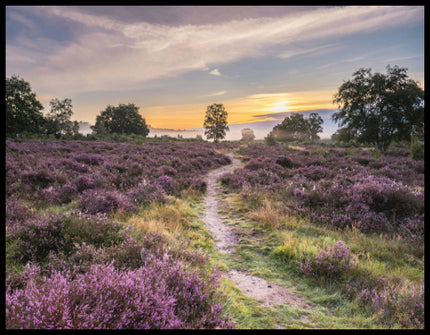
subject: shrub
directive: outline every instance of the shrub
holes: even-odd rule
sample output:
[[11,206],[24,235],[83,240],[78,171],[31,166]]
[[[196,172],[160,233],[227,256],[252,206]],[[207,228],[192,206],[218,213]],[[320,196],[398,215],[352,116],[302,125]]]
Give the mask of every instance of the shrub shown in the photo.
[[415,160],[424,160],[424,152],[425,154],[424,147],[424,143],[420,141],[415,137],[413,137],[411,141],[410,149],[411,153],[411,157]]
[[171,177],[166,175],[163,175],[157,178],[157,184],[159,184],[164,190],[167,194],[175,194],[177,190],[177,184],[175,180]]
[[272,146],[276,145],[277,142],[276,141],[275,137],[273,135],[269,134],[270,135],[267,135],[264,139],[267,145]]
[[90,189],[83,192],[78,205],[79,209],[89,214],[96,214],[100,213],[111,214],[117,211],[128,213],[132,212],[136,210],[136,208],[125,195],[114,190],[112,191],[105,191],[97,189],[95,190]]
[[86,190],[96,188],[96,182],[93,178],[93,177],[86,175],[82,175],[73,180],[72,184],[73,184],[78,192],[81,193]]
[[52,214],[41,217],[36,217],[27,221],[22,222],[14,226],[13,229],[8,230],[8,234],[7,239],[11,241],[13,240],[17,241],[14,248],[15,261],[25,264],[29,261],[44,262],[50,251],[56,252],[65,248],[65,243],[63,234],[64,223],[61,216]]
[[106,265],[102,264],[92,265],[87,273],[73,273],[69,271],[60,272],[54,271],[50,277],[42,275],[39,268],[30,266],[26,269],[28,279],[25,288],[12,290],[9,286],[6,290],[6,328],[67,329],[122,329],[215,328],[231,328],[235,325],[223,314],[222,306],[216,302],[219,297],[217,290],[219,274],[201,277],[195,272],[187,271],[180,262],[174,262],[152,258],[146,266],[133,270],[116,270],[112,264]]
[[359,303],[364,306],[373,314],[377,314],[382,321],[385,321],[390,328],[395,322],[403,328],[424,328],[424,285],[422,282],[421,285],[412,285],[406,292],[393,286],[384,285],[384,287],[379,289],[375,287],[364,288],[360,291],[355,292]]
[[190,180],[190,187],[193,189],[198,191],[202,193],[206,191],[207,189],[207,185],[206,181],[199,177],[195,177]]
[[20,200],[18,198],[15,194],[6,199],[6,225],[9,229],[13,229],[13,226],[18,225],[22,222],[32,219],[35,215],[35,210],[29,207]]
[[165,175],[173,177],[174,176],[177,174],[177,170],[174,168],[170,166],[163,165],[156,169],[155,174],[156,176],[160,176]]
[[147,205],[153,201],[164,201],[166,194],[162,186],[157,183],[150,183],[144,180],[143,182],[139,184],[128,192],[128,198],[133,202],[137,204],[143,205]]
[[59,215],[49,214],[41,217],[37,216],[25,221],[19,223],[15,223],[8,231],[7,237],[9,241],[15,241],[12,246],[15,261],[24,264],[30,261],[41,263],[45,263],[50,252],[56,253],[60,252],[67,256],[74,252],[77,244],[88,243],[96,247],[116,245],[123,241],[125,237],[121,225],[106,217],[100,216],[81,215],[76,213],[70,215],[58,214]]
[[277,158],[276,163],[285,168],[293,168],[293,164],[291,160],[287,157],[283,156],[281,156]]
[[74,156],[75,161],[89,165],[97,165],[95,166],[102,165],[104,161],[104,157],[98,154],[92,154],[80,153]]
[[38,186],[43,188],[46,187],[56,179],[52,176],[50,171],[46,169],[41,169],[35,171],[31,170],[29,171],[25,171],[21,174],[21,178],[24,183],[28,183],[32,185]]
[[308,258],[305,253],[302,257],[302,263],[299,262],[300,269],[304,275],[317,279],[336,281],[342,280],[356,266],[356,262],[350,253],[350,248],[343,241],[339,241],[327,251],[321,249],[320,253],[315,256]]

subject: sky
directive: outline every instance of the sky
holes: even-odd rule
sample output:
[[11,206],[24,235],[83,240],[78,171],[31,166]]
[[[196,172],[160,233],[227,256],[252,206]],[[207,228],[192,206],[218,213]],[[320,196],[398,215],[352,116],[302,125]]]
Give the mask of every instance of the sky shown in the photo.
[[262,138],[289,113],[301,112],[306,116],[312,111],[320,111],[324,121],[322,138],[330,136],[338,127],[330,121],[330,115],[338,107],[332,104],[333,96],[344,81],[351,79],[354,72],[361,68],[371,68],[373,72],[386,72],[387,65],[405,67],[411,79],[419,81],[424,89],[424,6],[322,6],[123,6],[6,6],[6,76],[18,75],[29,83],[48,113],[50,99],[71,98],[73,106],[73,119],[94,124],[97,115],[109,105],[134,103],[149,126],[156,128],[181,129],[194,129],[202,127],[207,106],[221,102],[227,110],[231,131],[226,138],[240,136],[238,131],[246,126],[258,132],[257,138]]

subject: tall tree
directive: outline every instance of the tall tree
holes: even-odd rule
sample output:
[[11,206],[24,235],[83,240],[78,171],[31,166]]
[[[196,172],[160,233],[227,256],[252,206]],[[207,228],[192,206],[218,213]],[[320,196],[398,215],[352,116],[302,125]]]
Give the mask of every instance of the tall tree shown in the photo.
[[42,113],[43,107],[41,103],[36,98],[36,94],[32,90],[30,84],[18,76],[13,76],[6,79],[5,91],[6,113],[6,136],[19,136],[25,133],[32,134],[37,134],[41,132],[44,125],[44,117]]
[[209,139],[214,139],[214,142],[217,142],[225,137],[226,133],[229,129],[227,125],[227,118],[228,114],[223,105],[224,104],[216,104],[216,103],[207,107],[207,109],[205,117],[204,126],[206,129],[204,134]]
[[68,136],[77,135],[79,131],[79,126],[77,121],[71,121],[71,116],[73,115],[71,99],[58,100],[57,98],[50,100],[50,111],[46,117],[47,123],[47,130],[48,134],[52,134],[59,138],[63,136]]
[[320,138],[317,133],[322,133],[323,129],[321,125],[323,124],[323,120],[319,115],[318,113],[311,113],[309,116],[308,120],[309,130],[309,134],[311,141],[315,141],[320,139]]
[[143,117],[138,113],[139,107],[131,103],[126,105],[122,104],[116,107],[110,105],[96,117],[96,124],[92,128],[96,133],[103,132],[114,134],[112,133],[123,134],[134,134],[141,135],[145,137],[149,134],[149,129]]
[[355,72],[352,79],[342,84],[333,99],[333,103],[338,104],[339,112],[333,114],[332,119],[343,127],[349,133],[349,137],[363,143],[373,143],[383,152],[387,150],[390,143],[394,140],[410,140],[413,134],[423,135],[424,125],[424,93],[416,81],[409,79],[405,68],[387,66],[387,74],[378,73],[372,74],[371,69],[362,68]]

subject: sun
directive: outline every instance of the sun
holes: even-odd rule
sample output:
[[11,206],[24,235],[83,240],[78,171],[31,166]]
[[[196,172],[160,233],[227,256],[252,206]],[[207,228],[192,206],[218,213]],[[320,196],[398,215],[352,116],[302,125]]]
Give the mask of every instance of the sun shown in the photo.
[[289,101],[285,100],[281,100],[283,101],[279,101],[270,105],[270,110],[274,112],[280,113],[284,112],[288,112],[289,110]]

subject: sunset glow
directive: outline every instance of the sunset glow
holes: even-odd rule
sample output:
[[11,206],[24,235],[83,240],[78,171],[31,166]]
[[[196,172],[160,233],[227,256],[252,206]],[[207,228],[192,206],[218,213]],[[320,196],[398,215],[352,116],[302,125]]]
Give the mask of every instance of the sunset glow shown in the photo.
[[73,106],[73,119],[94,123],[97,115],[109,105],[133,103],[139,106],[141,114],[151,126],[159,128],[185,129],[202,127],[206,107],[214,102],[224,104],[231,124],[259,122],[275,120],[286,113],[338,108],[332,104],[332,98],[339,86],[361,67],[371,68],[375,72],[384,72],[387,64],[406,67],[411,78],[424,84],[424,6],[365,6],[361,7],[219,6],[141,6],[135,7],[69,6],[6,6],[6,76],[19,75],[29,82],[47,111],[50,99],[71,98]]

